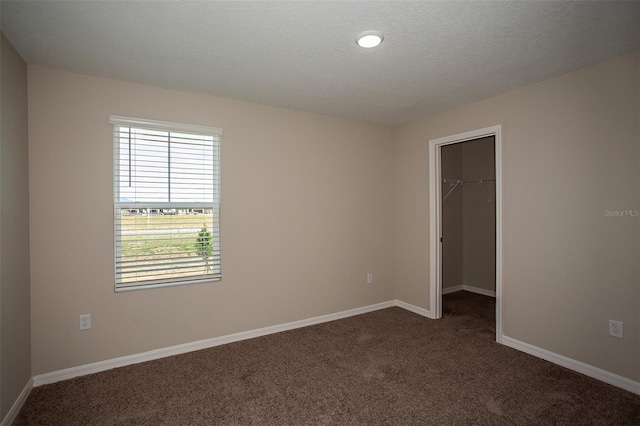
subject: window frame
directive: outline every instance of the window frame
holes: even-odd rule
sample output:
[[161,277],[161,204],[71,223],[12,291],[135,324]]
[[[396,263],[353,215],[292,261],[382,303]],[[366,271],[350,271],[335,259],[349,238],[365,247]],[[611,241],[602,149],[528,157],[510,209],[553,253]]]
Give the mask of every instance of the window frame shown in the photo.
[[[111,115],[110,120],[112,131],[113,157],[112,166],[113,211],[114,273],[114,292],[122,292],[212,282],[218,282],[222,280],[222,264],[220,229],[221,203],[221,171],[220,150],[223,131],[221,128],[127,117]],[[120,142],[116,136],[118,127],[127,127],[148,130],[210,136],[214,137],[213,148],[213,171],[214,185],[213,202],[121,202],[119,182],[119,148]],[[128,283],[119,282],[118,261],[121,257],[121,244],[118,240],[122,240],[121,232],[121,213],[122,209],[136,210],[147,209],[212,209],[213,218],[212,241],[214,248],[218,246],[218,254],[211,257],[213,262],[218,262],[217,273],[201,275],[150,280],[135,281]],[[218,219],[216,224],[215,214],[217,210]]]

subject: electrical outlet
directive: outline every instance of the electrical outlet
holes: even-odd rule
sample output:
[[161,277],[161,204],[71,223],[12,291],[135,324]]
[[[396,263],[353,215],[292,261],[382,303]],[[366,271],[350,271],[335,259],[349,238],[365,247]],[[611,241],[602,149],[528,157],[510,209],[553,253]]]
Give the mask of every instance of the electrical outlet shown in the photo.
[[371,273],[367,274],[367,282],[368,284],[372,284],[373,282],[373,275],[374,274]]
[[79,326],[80,330],[86,330],[91,328],[91,318],[90,314],[79,315]]
[[611,320],[609,320],[609,335],[613,336],[614,337],[623,338],[623,322],[619,321]]

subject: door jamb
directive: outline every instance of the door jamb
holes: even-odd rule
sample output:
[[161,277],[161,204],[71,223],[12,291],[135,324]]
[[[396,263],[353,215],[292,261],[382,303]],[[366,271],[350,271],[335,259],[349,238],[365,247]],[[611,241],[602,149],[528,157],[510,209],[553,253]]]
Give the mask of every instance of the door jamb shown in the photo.
[[498,125],[435,139],[429,141],[429,183],[430,215],[430,312],[432,320],[442,318],[442,244],[440,240],[442,235],[442,204],[441,150],[442,146],[458,143],[490,136],[494,136],[495,158],[495,176],[496,240],[496,341],[501,344],[502,338],[502,294],[503,290],[502,275],[502,179],[502,140],[501,136],[502,126]]

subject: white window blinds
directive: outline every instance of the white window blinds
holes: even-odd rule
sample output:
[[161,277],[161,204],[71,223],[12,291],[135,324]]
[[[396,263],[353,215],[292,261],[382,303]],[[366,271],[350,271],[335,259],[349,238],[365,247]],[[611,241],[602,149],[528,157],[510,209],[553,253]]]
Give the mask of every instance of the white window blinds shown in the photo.
[[110,121],[114,128],[114,217],[116,290],[122,290],[211,281],[219,281],[221,277],[220,236],[220,143],[222,129],[112,116]]

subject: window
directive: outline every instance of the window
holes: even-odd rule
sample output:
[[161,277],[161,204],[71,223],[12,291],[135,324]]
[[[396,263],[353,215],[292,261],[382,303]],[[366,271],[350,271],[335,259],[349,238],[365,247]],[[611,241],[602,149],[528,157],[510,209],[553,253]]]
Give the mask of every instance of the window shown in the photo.
[[115,287],[117,291],[221,280],[220,233],[220,140],[223,129],[111,116],[110,121],[114,128],[114,224],[115,246]]

